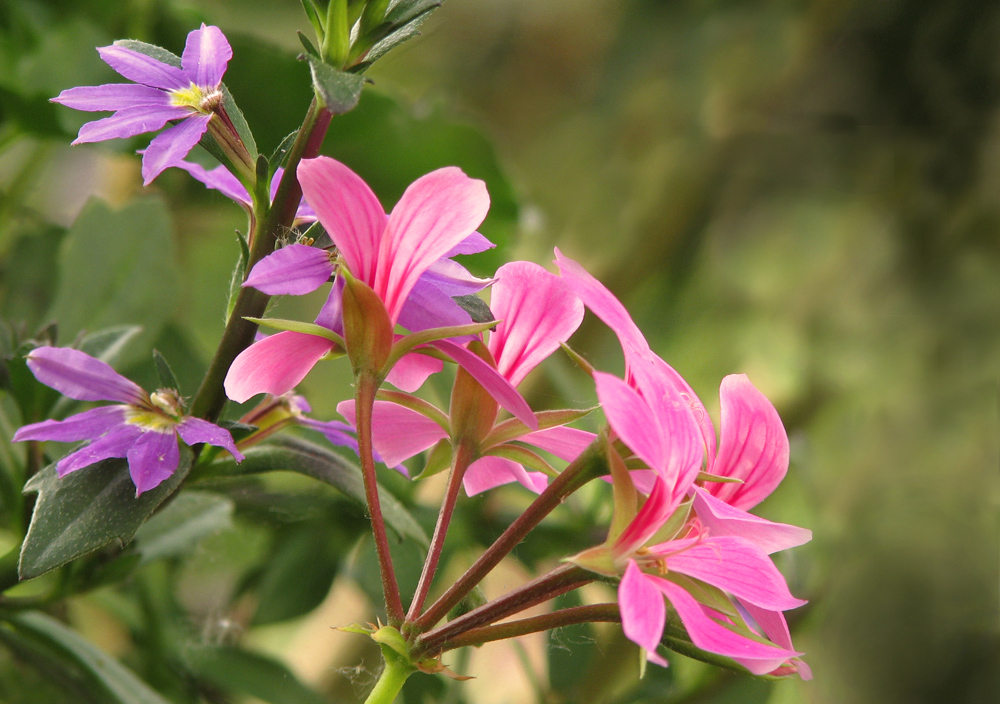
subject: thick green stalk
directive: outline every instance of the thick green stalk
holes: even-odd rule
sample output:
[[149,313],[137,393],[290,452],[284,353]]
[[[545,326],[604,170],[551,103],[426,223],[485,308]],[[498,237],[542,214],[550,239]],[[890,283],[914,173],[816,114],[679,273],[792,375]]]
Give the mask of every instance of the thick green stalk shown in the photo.
[[570,494],[592,479],[607,473],[603,438],[599,437],[596,441],[565,469],[474,563],[469,570],[420,616],[412,622],[415,631],[425,630],[437,623],[463,598],[535,527]]
[[384,668],[375,686],[365,701],[365,704],[392,704],[395,700],[409,676],[417,670],[400,656],[386,648],[383,648]]
[[[250,233],[251,250],[247,268],[247,274],[259,260],[274,250],[276,240],[291,228],[302,193],[295,174],[298,163],[303,159],[317,156],[332,117],[328,110],[320,108],[315,99],[309,109],[288,157],[288,161],[272,205],[257,202],[252,220],[254,231]],[[192,415],[212,421],[218,418],[226,402],[223,381],[234,359],[253,342],[258,326],[246,320],[246,317],[258,318],[263,315],[270,297],[250,287],[241,289],[212,362],[192,403],[191,409]]]

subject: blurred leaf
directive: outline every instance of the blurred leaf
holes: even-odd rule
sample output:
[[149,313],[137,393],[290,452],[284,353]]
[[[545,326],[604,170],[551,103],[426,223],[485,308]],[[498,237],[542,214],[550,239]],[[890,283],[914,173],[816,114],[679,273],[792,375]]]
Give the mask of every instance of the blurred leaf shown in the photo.
[[181,556],[190,552],[203,538],[227,529],[232,525],[233,503],[229,498],[206,492],[196,491],[185,491],[179,495],[167,506],[140,526],[134,535],[135,546],[141,556],[142,564],[158,559]]
[[144,344],[135,344],[126,356],[129,361],[145,357],[159,331],[173,312],[178,300],[178,272],[170,226],[170,215],[162,200],[154,196],[134,200],[122,210],[114,211],[98,200],[90,200],[63,241],[59,256],[59,286],[48,317],[57,321],[62,339],[70,339],[82,330],[97,330],[111,325],[140,324],[144,327],[140,337]]
[[[296,437],[283,435],[246,450],[244,461],[238,465],[230,460],[225,463],[224,472],[231,474],[251,474],[275,471],[291,471],[301,473],[329,484],[364,506],[366,502],[362,473],[359,467],[326,448]],[[429,541],[425,531],[398,499],[380,486],[379,493],[383,515],[388,526],[394,530],[401,539],[409,537],[425,548]]]
[[325,699],[301,683],[286,666],[269,657],[233,647],[209,647],[191,648],[187,654],[187,667],[201,679],[227,692],[249,695],[270,704],[326,704]]
[[29,528],[21,550],[19,573],[22,580],[31,579],[116,540],[124,542],[130,540],[142,524],[152,513],[181,483],[190,469],[192,458],[191,449],[181,446],[179,467],[170,478],[137,498],[126,460],[117,458],[102,461],[59,479],[53,463],[34,476],[25,486],[25,492],[39,493]]
[[[571,694],[594,666],[594,659],[598,652],[592,626],[588,624],[577,624],[548,631],[549,646],[547,650],[548,660],[549,681],[552,688],[571,700]],[[577,592],[571,592],[555,599],[553,610],[579,606],[583,603]]]
[[354,109],[358,105],[365,79],[359,74],[345,73],[310,55],[308,59],[314,88],[328,110],[335,115],[342,115]]
[[68,664],[79,669],[90,683],[103,693],[102,702],[126,704],[170,704],[167,700],[154,691],[133,673],[108,654],[100,650],[58,621],[40,612],[23,612],[3,615],[3,620],[30,643],[35,644],[52,653],[62,662],[64,667]]

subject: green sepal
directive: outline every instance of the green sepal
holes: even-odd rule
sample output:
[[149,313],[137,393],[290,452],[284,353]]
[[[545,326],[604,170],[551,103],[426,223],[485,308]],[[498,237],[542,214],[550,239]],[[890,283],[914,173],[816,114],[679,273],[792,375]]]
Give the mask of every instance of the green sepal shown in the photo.
[[180,392],[180,387],[175,375],[166,359],[156,348],[152,353],[157,372],[160,382],[164,388],[173,389]]
[[357,623],[346,626],[341,626],[335,627],[335,630],[357,634],[367,635],[369,636],[373,634],[376,630],[372,624],[367,626]]
[[343,350],[345,343],[344,339],[339,335],[328,328],[312,323],[282,319],[245,317],[244,319],[257,325],[283,331],[290,331],[322,337],[334,343]]
[[586,359],[567,344],[564,342],[559,344],[573,362],[577,364],[582,370],[590,376],[593,376],[595,369]]
[[453,449],[449,438],[442,438],[435,445],[431,451],[423,470],[413,480],[424,479],[444,471],[451,467],[453,456]]
[[559,472],[546,462],[541,456],[525,447],[509,444],[503,444],[492,447],[483,454],[487,456],[494,456],[508,459],[523,465],[531,469],[544,473],[550,477],[555,477],[559,475]]
[[692,508],[692,500],[688,499],[680,504],[669,518],[650,539],[649,543],[654,545],[672,540],[678,535],[686,524]]
[[404,659],[409,659],[409,648],[405,639],[397,629],[390,626],[383,626],[371,634],[371,639],[383,646],[386,646]]
[[376,394],[377,399],[391,402],[419,413],[441,426],[446,432],[450,433],[450,421],[447,415],[428,401],[404,392],[400,392],[382,388]]
[[[238,136],[249,154],[251,162],[255,162],[259,156],[255,139],[243,114],[225,83],[221,83],[220,87],[223,94],[223,107],[230,121],[236,130]],[[234,171],[234,174],[238,175],[238,173]]]
[[734,477],[728,477],[712,474],[702,471],[700,471],[695,481],[722,483],[744,483],[744,480]]
[[[599,407],[595,406],[587,409],[563,409],[537,412],[535,416],[538,422],[538,430],[562,426],[580,419],[586,416]],[[514,417],[498,423],[492,431],[483,442],[484,448],[510,441],[532,432],[524,423]]]
[[384,303],[370,286],[350,275],[347,271],[343,269],[342,274],[345,280],[342,299],[342,315],[347,355],[351,362],[355,378],[362,374],[374,374],[380,382],[391,367],[388,363],[393,347],[393,331],[389,316]]
[[277,168],[285,166],[290,151],[299,133],[299,130],[295,130],[284,137],[272,153],[268,160],[270,174],[267,180],[270,181],[270,175],[273,175]]
[[113,41],[113,46],[119,46],[148,56],[162,63],[167,64],[176,68],[182,68],[182,63],[181,58],[169,51],[161,47],[137,40],[125,39]]
[[343,72],[324,62],[312,56],[307,56],[315,92],[320,101],[327,110],[335,115],[344,114],[354,109],[358,104],[365,80],[361,74]]
[[[726,656],[701,650],[691,642],[686,632],[680,626],[668,621],[660,642],[661,647],[671,650],[696,660],[728,670],[762,679],[777,680],[788,679],[788,676],[765,675],[753,675],[745,668]],[[773,643],[748,632],[747,638],[764,644],[773,645]],[[726,623],[716,622],[721,626],[737,632]],[[740,635],[744,635],[743,631],[739,631]]]
[[700,603],[728,616],[738,623],[742,622],[742,618],[732,601],[721,589],[696,579],[672,571],[668,576],[669,580],[679,585]]
[[38,497],[27,534],[22,545],[18,570],[22,580],[36,577],[106,545],[115,540],[127,543],[156,508],[174,492],[190,471],[193,454],[187,446],[181,446],[178,467],[168,479],[136,498],[126,459],[107,459],[59,478],[53,463],[36,474],[24,487],[25,493],[38,493]]
[[622,575],[616,566],[610,549],[605,543],[588,549],[569,557],[563,559],[562,562],[570,563],[592,572],[608,577],[617,578]]
[[308,56],[310,56],[319,59],[320,57],[319,52],[310,40],[301,31],[297,31],[296,33]]
[[611,471],[613,494],[613,513],[606,544],[610,548],[622,533],[626,530],[638,513],[639,501],[637,491],[630,473],[620,455],[610,445],[606,457]]
[[420,345],[425,345],[439,340],[468,335],[474,335],[488,330],[497,323],[492,322],[476,323],[466,325],[432,328],[408,334],[395,342],[388,360],[390,367],[405,355]]

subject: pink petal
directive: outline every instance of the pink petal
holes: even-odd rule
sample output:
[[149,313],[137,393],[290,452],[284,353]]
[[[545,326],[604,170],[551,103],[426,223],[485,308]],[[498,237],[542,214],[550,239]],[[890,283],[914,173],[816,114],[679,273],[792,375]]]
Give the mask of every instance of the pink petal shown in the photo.
[[648,576],[644,574],[633,560],[629,560],[625,573],[619,585],[618,595],[623,631],[628,638],[650,653],[655,653],[663,632],[666,620],[666,611],[663,596]]
[[693,643],[703,650],[738,659],[753,674],[760,675],[769,673],[792,657],[802,654],[775,646],[762,644],[731,631],[709,617],[702,606],[681,587],[667,580],[646,574],[647,579],[666,596],[679,615]]
[[552,353],[576,331],[582,321],[584,313],[583,304],[564,281],[538,265],[528,262],[510,262],[496,271],[497,282],[492,287],[491,308],[499,323],[489,339],[489,348],[497,362],[499,372],[516,387],[529,372]]
[[404,356],[395,364],[386,377],[386,381],[402,391],[413,392],[420,388],[429,376],[442,370],[443,366],[442,360],[417,353],[411,353]]
[[134,445],[127,453],[130,474],[136,489],[136,496],[154,488],[172,475],[177,468],[179,461],[179,454],[177,437],[174,432],[165,432],[148,431],[142,433]]
[[615,555],[619,557],[633,553],[644,545],[663,526],[673,513],[679,503],[676,497],[672,496],[669,487],[658,477],[654,484],[652,491],[640,510],[616,540],[613,549]]
[[715,462],[709,471],[715,474],[741,479],[744,483],[708,483],[708,490],[716,497],[739,509],[749,510],[770,494],[780,483],[787,472],[789,460],[789,444],[786,432],[775,408],[745,375],[731,375],[724,378],[721,385],[721,425],[719,451]]
[[81,351],[69,348],[39,347],[28,353],[26,363],[36,378],[42,383],[73,399],[85,401],[109,400],[129,404],[144,404],[148,396],[139,386],[116,372],[107,364]]
[[275,251],[262,259],[255,265],[242,285],[250,286],[270,295],[303,295],[311,292],[328,282],[333,273],[333,265],[328,254],[325,250],[301,244],[291,244]]
[[185,118],[193,113],[188,108],[168,105],[154,106],[143,105],[121,109],[111,116],[84,124],[72,144],[90,143],[117,138],[126,138],[160,129],[171,120]]
[[485,218],[490,203],[484,182],[470,178],[456,167],[446,167],[421,177],[409,186],[390,215],[379,249],[373,288],[385,303],[394,323],[411,289],[427,268],[472,234]]
[[185,443],[190,446],[200,443],[204,443],[223,448],[231,454],[237,462],[241,462],[244,458],[237,448],[229,431],[205,420],[193,417],[186,417],[176,428],[177,433]]
[[138,426],[130,424],[124,424],[114,429],[87,445],[67,455],[58,461],[56,468],[58,476],[62,477],[72,472],[108,458],[124,458],[143,432]]
[[420,282],[429,282],[448,296],[470,295],[478,292],[493,283],[494,279],[474,277],[463,265],[450,259],[442,258],[432,263],[420,278]]
[[792,596],[783,577],[766,554],[751,542],[732,536],[720,536],[704,539],[673,554],[670,542],[652,548],[651,552],[666,556],[669,569],[695,578],[718,587],[743,600],[766,609],[782,611],[799,607],[807,602]]
[[521,436],[518,440],[535,446],[552,454],[565,461],[571,461],[575,459],[595,440],[596,434],[570,427],[558,426],[537,431]]
[[96,86],[83,86],[71,88],[63,91],[50,101],[78,110],[87,111],[118,111],[139,106],[163,106],[170,105],[169,94],[157,88],[131,83],[115,83]]
[[[373,446],[387,466],[396,466],[408,459],[428,449],[440,440],[447,437],[448,433],[439,425],[422,414],[391,402],[376,400],[373,409]],[[356,428],[355,400],[346,400],[337,405],[338,412]]]
[[237,356],[227,374],[224,384],[229,399],[242,403],[258,393],[284,394],[296,386],[306,375],[320,358],[332,349],[333,343],[323,337],[290,331],[282,331],[253,344]]
[[[785,618],[782,612],[766,610],[749,603],[741,603],[751,617],[761,628],[765,636],[776,644],[789,650],[794,650],[789,629]],[[812,680],[811,670],[808,665],[796,657],[792,662],[802,680]]]
[[208,128],[208,124],[214,115],[191,114],[186,119],[155,137],[143,153],[142,166],[142,173],[144,180],[144,186],[148,186],[161,172],[167,168],[178,165],[198,143]]
[[810,530],[788,524],[773,522],[733,507],[717,498],[701,487],[694,487],[694,501],[693,506],[699,518],[709,535],[714,536],[730,535],[740,537],[753,543],[769,554],[804,544],[813,538]]
[[188,34],[182,57],[182,68],[195,84],[204,88],[214,88],[220,84],[229,62],[233,55],[232,50],[226,38],[218,27],[202,25],[200,29],[192,31]]
[[632,451],[652,469],[660,473],[664,480],[672,483],[676,478],[661,473],[668,461],[665,443],[665,433],[658,418],[640,394],[627,384],[613,375],[602,372],[594,372],[594,378],[598,397],[610,426]]
[[516,481],[535,493],[541,493],[546,487],[548,483],[547,477],[543,473],[537,472],[528,472],[518,463],[508,459],[494,456],[486,456],[477,460],[470,465],[463,478],[463,485],[468,496],[472,496],[495,487]]
[[210,189],[218,190],[224,195],[247,209],[251,207],[251,197],[243,185],[226,167],[221,165],[209,170],[196,163],[182,161],[173,165],[186,170],[190,175]]
[[538,428],[538,422],[527,403],[514,387],[491,366],[474,354],[463,347],[447,340],[440,340],[430,344],[443,352],[470,373],[496,401],[530,429],[534,430]]
[[112,429],[122,425],[125,421],[126,408],[122,406],[108,406],[88,410],[63,420],[48,420],[23,426],[15,432],[12,441],[17,442],[33,440],[40,441],[49,440],[63,442],[73,442],[98,438]]
[[370,286],[375,283],[375,264],[380,241],[387,223],[385,212],[376,196],[360,177],[343,164],[328,157],[303,160],[298,166],[297,175],[306,201],[311,206],[343,257],[352,275]]
[[134,82],[169,91],[188,88],[190,84],[190,79],[182,69],[166,64],[139,52],[121,46],[113,45],[97,49],[102,59],[122,76]]

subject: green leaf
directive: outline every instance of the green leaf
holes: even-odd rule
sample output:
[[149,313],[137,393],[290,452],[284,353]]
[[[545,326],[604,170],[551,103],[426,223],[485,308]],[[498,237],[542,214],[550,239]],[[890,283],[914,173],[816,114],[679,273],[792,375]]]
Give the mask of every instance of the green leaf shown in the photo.
[[258,318],[246,317],[245,319],[258,325],[282,331],[292,331],[321,337],[331,341],[343,349],[345,345],[343,338],[328,328],[315,324],[298,321],[270,318]]
[[160,382],[164,388],[173,389],[179,391],[179,384],[169,364],[162,354],[154,348],[153,353],[153,357],[157,372]]
[[385,15],[384,21],[394,26],[398,26],[411,21],[422,15],[435,9],[442,4],[442,0],[398,0]]
[[326,699],[304,685],[286,666],[271,658],[234,647],[220,646],[203,646],[189,649],[186,655],[187,667],[201,679],[227,692],[247,695],[271,704],[326,704]]
[[272,153],[269,159],[269,167],[272,175],[278,167],[284,167],[289,153],[300,131],[296,130],[287,135],[279,144],[277,148]]
[[69,664],[80,670],[89,682],[103,694],[100,700],[112,704],[168,704],[170,703],[114,658],[97,648],[60,622],[40,612],[23,612],[3,616],[4,620],[29,644],[42,649],[61,662],[64,668]]
[[258,157],[258,151],[255,139],[243,114],[225,83],[220,85],[223,95],[223,106],[240,139],[241,139],[250,155],[251,162],[256,161]]
[[[580,419],[595,411],[596,407],[581,409],[563,409],[539,412],[535,414],[539,430],[565,425]],[[492,432],[483,441],[484,447],[513,440],[533,431],[522,422],[514,418],[510,418],[497,424]]]
[[162,510],[139,527],[134,536],[135,546],[141,557],[141,565],[157,559],[182,556],[189,553],[202,539],[231,527],[234,505],[231,499],[213,493],[198,491],[185,491]]
[[297,31],[297,35],[301,43],[308,55],[319,59],[319,52],[313,44],[301,31]]
[[308,59],[314,87],[317,95],[329,111],[335,115],[341,115],[351,111],[358,105],[365,79],[359,74],[340,71],[316,58],[309,55]]
[[[247,449],[243,462],[238,465],[233,460],[227,460],[221,469],[227,474],[253,474],[274,471],[293,471],[315,478],[334,487],[363,506],[367,504],[365,496],[364,483],[360,468],[339,455],[321,446],[296,437],[284,435],[272,439],[263,444]],[[429,542],[425,531],[396,497],[380,486],[379,493],[383,515],[388,526],[392,528],[401,539],[409,536],[425,548]]]
[[128,542],[151,513],[178,487],[190,470],[192,458],[191,449],[181,446],[179,466],[173,475],[158,486],[136,497],[126,460],[117,458],[102,461],[59,479],[53,463],[34,476],[25,486],[25,493],[39,493],[29,528],[21,550],[19,573],[22,580],[34,578],[114,541]]
[[[322,41],[324,34],[324,25],[312,0],[300,0],[309,21],[316,32],[318,38]],[[314,53],[319,53],[314,51]]]
[[143,331],[121,361],[124,365],[141,360],[149,352],[156,337],[174,311],[179,300],[179,273],[172,234],[170,213],[160,197],[143,197],[116,211],[97,199],[89,201],[64,239],[58,257],[59,283],[55,298],[47,317],[58,322],[61,338],[71,339],[83,330],[98,330],[114,325],[142,325]]
[[124,39],[113,42],[115,46],[120,46],[145,55],[155,59],[160,62],[178,68],[182,67],[181,58],[169,51],[161,47],[136,40]]

